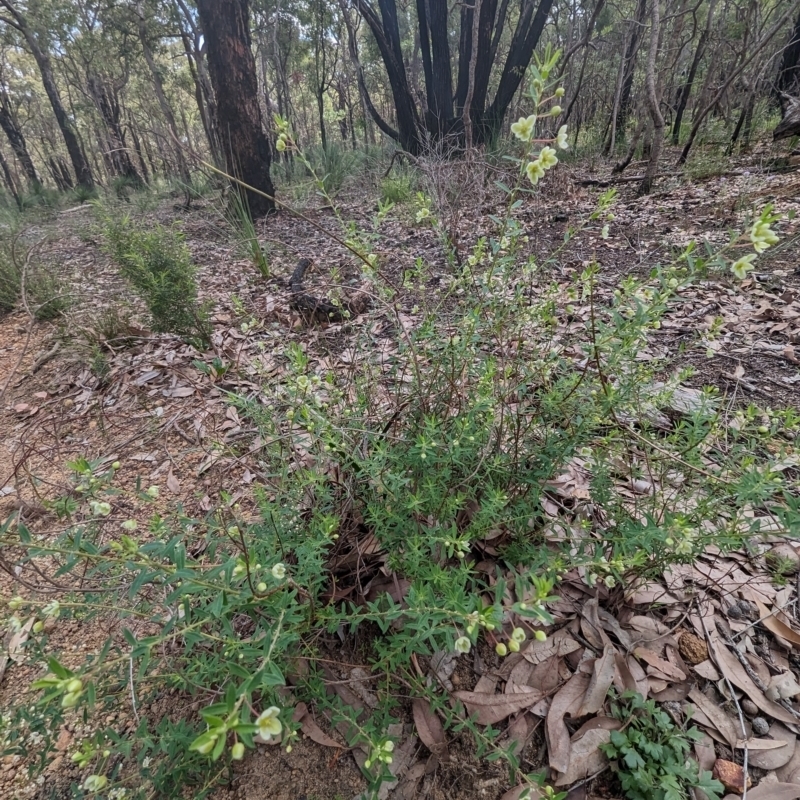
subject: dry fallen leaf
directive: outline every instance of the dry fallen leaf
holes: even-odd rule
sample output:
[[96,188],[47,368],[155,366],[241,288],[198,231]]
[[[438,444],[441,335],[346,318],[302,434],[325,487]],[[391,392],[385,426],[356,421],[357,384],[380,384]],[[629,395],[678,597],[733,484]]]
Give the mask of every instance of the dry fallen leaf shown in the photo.
[[341,749],[346,749],[345,746],[325,734],[313,719],[305,703],[298,703],[293,714],[293,720],[300,723],[301,729],[304,735],[321,745]]
[[581,707],[576,716],[580,717],[597,713],[603,706],[609,689],[613,683],[616,670],[616,664],[615,659],[616,651],[611,645],[607,645],[601,657],[594,660],[590,683]]
[[707,641],[712,656],[723,673],[734,685],[743,690],[756,705],[769,716],[777,720],[791,724],[796,724],[797,720],[789,711],[766,697],[749,676],[736,658],[719,639],[716,632],[708,627],[709,621],[704,616],[703,621],[706,631]]
[[741,734],[741,730],[738,729],[737,723],[722,710],[719,705],[713,702],[707,697],[697,688],[693,688],[688,696],[697,708],[703,712],[717,731],[719,732],[730,747],[734,747]]
[[555,787],[566,786],[601,771],[609,761],[599,747],[610,742],[611,731],[600,728],[596,728],[588,731],[579,738],[573,738],[571,744],[569,765],[567,771],[556,780]]
[[537,691],[515,694],[504,695],[492,693],[482,693],[466,691],[457,691],[452,693],[452,697],[462,702],[466,708],[470,717],[474,717],[478,724],[485,725],[495,724],[511,715],[529,707],[543,698],[543,693]]
[[576,673],[558,692],[553,698],[546,720],[545,732],[547,742],[549,763],[551,767],[561,773],[566,773],[569,767],[571,745],[569,732],[563,719],[573,708],[577,710],[586,693],[590,680],[588,675],[581,673]]
[[788,764],[794,754],[796,746],[796,735],[779,723],[774,721],[769,730],[770,739],[784,742],[783,746],[777,749],[753,751],[749,752],[749,762],[755,767],[767,770],[775,770]]
[[448,751],[445,733],[441,722],[428,701],[420,698],[414,698],[412,705],[413,716],[417,732],[420,739],[430,752],[441,760],[448,760]]

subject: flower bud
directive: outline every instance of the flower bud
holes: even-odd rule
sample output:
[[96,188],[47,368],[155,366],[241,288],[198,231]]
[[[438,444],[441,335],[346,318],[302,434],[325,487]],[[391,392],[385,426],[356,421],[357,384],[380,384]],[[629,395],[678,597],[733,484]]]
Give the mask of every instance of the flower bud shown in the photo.
[[498,656],[502,657],[507,656],[508,650],[505,644],[500,642],[496,645],[495,649]]
[[551,117],[552,116],[557,116],[561,114],[562,110],[561,106],[557,105],[554,105],[550,110]]
[[507,646],[509,651],[513,653],[519,652],[520,648],[520,643],[513,639],[510,639]]
[[543,642],[547,640],[547,636],[545,632],[541,630],[537,630],[534,635],[535,639],[540,642]]
[[241,742],[236,742],[233,746],[231,750],[231,758],[234,760],[240,760],[243,758],[245,751],[245,745]]

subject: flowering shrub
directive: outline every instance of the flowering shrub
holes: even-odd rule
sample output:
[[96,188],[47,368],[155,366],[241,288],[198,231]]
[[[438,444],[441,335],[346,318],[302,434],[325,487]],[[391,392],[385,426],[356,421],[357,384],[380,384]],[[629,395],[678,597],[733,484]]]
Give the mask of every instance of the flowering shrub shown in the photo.
[[[122,498],[113,485],[123,463],[74,462],[75,488],[50,506],[67,527],[54,536],[36,536],[13,516],[0,526],[0,548],[20,571],[57,577],[63,594],[31,592],[8,603],[13,626],[33,617],[29,653],[40,668],[35,706],[22,702],[4,728],[4,751],[34,757],[43,770],[63,720],[77,712],[96,722],[96,732],[77,743],[70,756],[86,774],[81,784],[88,793],[126,791],[129,797],[204,795],[234,762],[259,743],[276,742],[289,750],[299,734],[294,708],[311,701],[368,754],[363,769],[373,789],[388,777],[396,742],[389,736],[397,679],[438,703],[449,729],[472,731],[481,752],[506,759],[513,779],[527,780],[515,752],[499,748],[496,731],[483,728],[439,698],[414,669],[419,661],[443,650],[463,656],[480,647],[484,658],[517,652],[529,636],[543,642],[551,620],[547,609],[565,572],[577,569],[587,584],[608,587],[658,573],[674,562],[690,563],[711,541],[719,549],[737,545],[759,532],[758,506],[787,531],[800,525],[800,507],[775,466],[781,447],[758,448],[758,418],[746,416],[731,430],[714,405],[712,392],[677,425],[652,439],[645,411],[672,393],[683,375],[654,390],[654,376],[664,365],[635,358],[679,292],[709,263],[728,264],[725,252],[699,256],[692,248],[645,280],[624,279],[603,308],[595,303],[598,266],[590,262],[567,290],[570,302],[588,309],[573,340],[557,331],[558,286],[533,296],[525,290],[542,276],[538,262],[523,254],[524,230],[514,215],[524,193],[557,163],[557,149],[566,146],[566,130],[541,143],[533,137],[546,95],[549,61],[533,72],[534,113],[513,125],[524,147],[515,187],[507,187],[508,211],[451,277],[448,320],[431,311],[399,339],[397,352],[385,366],[366,359],[346,374],[323,366],[296,344],[285,347],[286,373],[260,399],[230,398],[259,428],[266,485],[258,494],[259,518],[248,522],[234,503],[224,501],[207,520],[152,515],[146,529],[122,511],[134,503],[144,508],[160,495],[156,485]],[[365,629],[378,706],[365,718],[326,694],[326,637]],[[337,566],[359,550],[366,534],[385,569],[403,581],[402,594],[337,595]],[[54,650],[47,632],[62,619],[104,619],[113,606],[123,629],[79,663]],[[554,478],[576,464],[586,475],[592,510],[576,501],[567,536],[557,537],[545,509]],[[180,718],[152,719],[141,709],[168,690],[178,692],[192,711]],[[634,504],[614,486],[642,472],[682,491],[642,493]],[[581,228],[570,231],[566,242],[613,220],[609,192]],[[358,233],[348,228],[347,241],[377,283],[380,264]],[[751,231],[751,243],[761,249],[775,243],[768,209]],[[102,721],[121,709],[138,721],[128,732]],[[488,540],[497,553],[493,575],[477,568]],[[724,440],[718,468],[709,467],[707,454],[717,438]],[[278,149],[297,148],[287,128],[282,129]],[[390,303],[393,287],[379,285],[375,290]],[[796,431],[798,421],[786,415],[779,423]]]

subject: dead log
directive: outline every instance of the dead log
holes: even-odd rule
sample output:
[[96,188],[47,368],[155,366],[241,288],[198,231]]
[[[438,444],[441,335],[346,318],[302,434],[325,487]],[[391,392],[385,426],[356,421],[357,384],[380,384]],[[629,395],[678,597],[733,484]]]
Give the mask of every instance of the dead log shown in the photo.
[[785,94],[781,94],[782,102],[783,118],[773,132],[773,140],[776,141],[783,139],[789,138],[796,135],[800,135],[800,97],[793,97]]

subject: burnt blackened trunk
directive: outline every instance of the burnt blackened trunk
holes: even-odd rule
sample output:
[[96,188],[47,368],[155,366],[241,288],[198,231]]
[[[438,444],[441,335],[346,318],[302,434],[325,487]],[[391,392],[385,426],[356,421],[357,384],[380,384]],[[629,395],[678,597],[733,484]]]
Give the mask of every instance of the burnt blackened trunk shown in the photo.
[[198,0],[197,6],[206,41],[209,72],[216,100],[217,130],[229,172],[263,194],[244,189],[243,194],[253,218],[261,217],[275,210],[274,189],[270,174],[270,149],[268,139],[262,125],[262,116],[258,98],[258,89],[255,62],[251,48],[248,0]]
[[[377,0],[378,10],[367,0],[353,0],[375,38],[391,85],[397,123],[396,132],[369,109],[383,131],[397,140],[403,148],[412,153],[418,153],[427,142],[435,142],[456,132],[463,142],[464,132],[463,114],[471,87],[472,94],[469,106],[473,143],[485,141],[498,133],[513,97],[521,82],[543,30],[554,0],[520,0],[520,11],[507,56],[497,80],[497,90],[493,101],[487,106],[488,89],[509,7],[509,0],[484,0],[480,3],[466,2],[460,5],[460,32],[456,88],[454,93],[449,44],[448,3],[444,0],[416,0],[419,41],[425,77],[426,110],[423,116],[418,112],[403,61],[396,4],[396,0]],[[477,41],[477,55],[473,58],[473,41]],[[477,7],[478,17],[477,30],[473,22]]]
[[800,16],[798,16],[787,44],[784,49],[776,83],[778,91],[791,94],[800,94]]

